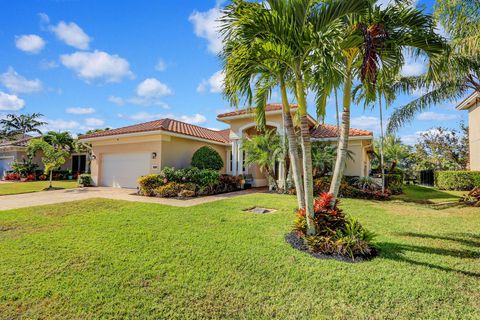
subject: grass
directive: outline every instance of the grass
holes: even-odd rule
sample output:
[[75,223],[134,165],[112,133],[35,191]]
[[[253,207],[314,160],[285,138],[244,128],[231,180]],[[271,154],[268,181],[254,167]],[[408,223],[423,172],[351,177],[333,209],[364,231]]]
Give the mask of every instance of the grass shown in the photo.
[[[11,195],[16,194],[29,193],[41,191],[49,187],[49,181],[35,181],[33,182],[26,182],[4,183],[0,183],[0,195]],[[52,184],[54,188],[63,189],[69,189],[77,187],[77,180],[69,180],[67,181],[53,181]]]
[[[253,194],[187,208],[99,199],[0,212],[0,318],[50,318],[54,319],[89,318],[193,319],[214,318],[253,319],[333,319],[457,319],[476,318],[480,309],[480,213],[478,208],[452,208],[437,210],[412,203],[344,200],[341,205],[347,212],[356,216],[368,228],[378,234],[377,242],[382,254],[372,261],[354,264],[330,260],[318,260],[295,250],[285,243],[284,236],[291,228],[296,200],[291,196],[267,194]],[[280,209],[275,213],[263,215],[242,212],[251,205]]]
[[404,193],[401,195],[395,196],[392,198],[399,200],[410,202],[414,202],[428,204],[432,204],[446,202],[457,202],[465,194],[469,192],[465,191],[455,191],[441,190],[431,187],[422,186],[418,185],[405,185],[403,188]]

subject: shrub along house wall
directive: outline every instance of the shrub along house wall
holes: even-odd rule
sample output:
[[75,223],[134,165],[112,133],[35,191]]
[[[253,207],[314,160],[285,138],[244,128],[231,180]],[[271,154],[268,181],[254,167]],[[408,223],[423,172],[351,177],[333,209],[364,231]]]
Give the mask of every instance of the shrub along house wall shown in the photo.
[[476,187],[480,186],[480,171],[436,171],[435,174],[435,186],[440,189],[445,190],[460,190],[465,191],[470,190]]

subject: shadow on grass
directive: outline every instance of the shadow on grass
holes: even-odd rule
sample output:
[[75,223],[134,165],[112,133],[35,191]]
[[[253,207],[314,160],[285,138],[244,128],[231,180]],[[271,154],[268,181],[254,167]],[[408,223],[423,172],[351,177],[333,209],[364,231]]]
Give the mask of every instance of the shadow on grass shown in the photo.
[[480,235],[478,235],[467,233],[459,233],[443,235],[432,235],[419,233],[407,232],[401,233],[396,233],[396,235],[406,237],[410,237],[428,239],[440,240],[451,241],[459,243],[468,246],[480,248]]
[[424,246],[384,242],[376,244],[380,250],[380,257],[397,261],[409,263],[414,265],[421,266],[443,271],[459,273],[471,277],[480,278],[480,273],[452,268],[423,261],[419,261],[406,257],[406,253],[410,252],[421,253],[429,255],[436,255],[445,256],[463,259],[480,259],[480,252],[471,250],[461,250],[440,248],[436,248]]
[[461,207],[465,206],[458,200],[462,197],[460,196],[449,192],[436,189],[432,187],[428,187],[416,185],[410,185],[404,187],[404,193],[400,195],[394,196],[391,198],[395,200],[408,203],[412,203],[424,205],[438,210],[451,208],[454,207]]

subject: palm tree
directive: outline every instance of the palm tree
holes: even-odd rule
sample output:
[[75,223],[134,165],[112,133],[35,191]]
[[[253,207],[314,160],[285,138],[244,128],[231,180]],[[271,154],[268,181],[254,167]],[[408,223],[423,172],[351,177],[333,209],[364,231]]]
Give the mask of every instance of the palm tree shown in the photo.
[[42,137],[43,140],[57,149],[62,149],[67,151],[71,153],[75,150],[75,143],[69,132],[62,132],[48,131],[47,134]]
[[[288,148],[296,191],[299,208],[305,208],[305,200],[302,180],[300,160],[298,150],[297,137],[294,129],[290,106],[287,94],[287,68],[280,63],[269,59],[270,52],[268,47],[269,43],[260,39],[247,43],[242,42],[243,31],[239,22],[246,13],[255,14],[264,9],[258,4],[237,1],[225,9],[224,13],[222,31],[225,35],[225,44],[222,54],[225,76],[225,94],[233,106],[238,106],[239,100],[243,97],[250,106],[254,100],[257,126],[260,130],[265,130],[265,107],[271,92],[276,86],[280,87],[282,106],[282,115],[288,143]],[[253,82],[254,90],[250,89]]]
[[242,145],[245,152],[245,161],[246,165],[257,164],[261,171],[265,173],[269,181],[274,184],[276,190],[280,190],[279,189],[275,173],[275,165],[277,161],[283,159],[285,151],[279,135],[272,130],[269,130],[260,135],[255,135],[250,138],[245,138]]
[[434,13],[443,27],[448,33],[450,50],[444,55],[439,56],[433,61],[436,68],[424,76],[413,78],[407,83],[402,84],[398,89],[408,94],[415,90],[427,91],[424,95],[396,109],[391,115],[387,130],[393,132],[412,120],[421,111],[445,101],[453,102],[463,97],[470,91],[480,92],[480,3],[475,0],[437,0]]
[[417,55],[423,54],[432,57],[443,52],[444,46],[440,38],[433,32],[434,26],[432,17],[409,5],[403,5],[398,2],[389,5],[384,9],[371,2],[364,14],[350,17],[344,26],[344,31],[348,32],[343,45],[344,62],[343,101],[342,127],[338,146],[337,159],[330,189],[330,193],[334,194],[333,201],[337,198],[345,165],[350,125],[350,112],[352,84],[354,78],[358,78],[364,86],[366,99],[371,101],[376,99],[376,85],[379,72],[384,69],[397,74],[404,60],[403,50],[410,48]]
[[31,114],[21,114],[23,115],[8,114],[5,119],[0,119],[0,124],[3,128],[6,135],[11,138],[21,136],[22,138],[26,138],[27,134],[33,132],[41,134],[40,128],[47,123],[39,120],[43,115],[39,113],[33,113]]
[[[308,234],[315,234],[315,229],[312,221],[314,217],[313,204],[313,181],[310,132],[306,98],[307,89],[317,89],[309,84],[314,75],[325,70],[325,66],[330,64],[333,59],[332,54],[338,50],[338,46],[343,36],[339,26],[340,20],[347,15],[361,10],[367,1],[352,1],[342,0],[323,2],[311,0],[267,0],[268,7],[260,5],[261,9],[252,14],[243,0],[235,0],[232,5],[241,13],[242,18],[234,23],[241,32],[237,32],[235,41],[251,44],[260,39],[268,50],[269,54],[268,59],[282,65],[291,76],[298,105],[297,111],[300,125],[300,138],[302,150],[303,173]],[[324,112],[325,108],[316,108]],[[324,116],[320,112],[319,116]]]

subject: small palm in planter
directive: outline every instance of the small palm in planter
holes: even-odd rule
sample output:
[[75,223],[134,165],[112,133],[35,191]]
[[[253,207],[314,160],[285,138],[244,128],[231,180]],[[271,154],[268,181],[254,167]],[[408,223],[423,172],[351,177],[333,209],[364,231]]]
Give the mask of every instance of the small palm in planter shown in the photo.
[[343,259],[354,260],[358,258],[363,259],[368,259],[376,255],[376,249],[372,242],[375,236],[373,233],[365,229],[356,219],[345,216],[343,212],[338,206],[338,199],[332,207],[331,205],[333,195],[329,193],[322,193],[319,198],[315,199],[314,206],[315,217],[312,219],[315,227],[315,234],[311,235],[307,235],[307,226],[305,209],[298,209],[294,224],[294,235],[303,242],[302,249],[314,254],[336,257]]

